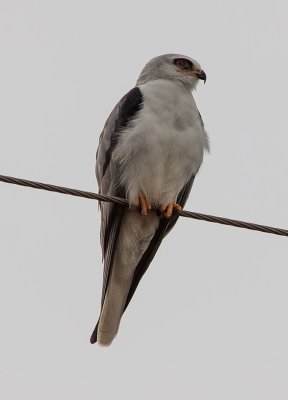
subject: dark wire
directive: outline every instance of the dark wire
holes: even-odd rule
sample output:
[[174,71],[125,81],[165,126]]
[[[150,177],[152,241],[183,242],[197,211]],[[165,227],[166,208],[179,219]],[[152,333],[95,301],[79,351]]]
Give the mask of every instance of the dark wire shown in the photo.
[[[48,184],[7,176],[0,175],[0,181],[11,184],[30,187],[35,189],[39,189],[64,194],[80,197],[101,201],[106,202],[112,202],[120,204],[124,206],[128,206],[128,203],[126,199],[111,196],[103,195],[85,191]],[[216,223],[252,230],[283,236],[288,236],[288,230],[241,221],[220,217],[182,210],[180,211],[175,211],[179,216]]]

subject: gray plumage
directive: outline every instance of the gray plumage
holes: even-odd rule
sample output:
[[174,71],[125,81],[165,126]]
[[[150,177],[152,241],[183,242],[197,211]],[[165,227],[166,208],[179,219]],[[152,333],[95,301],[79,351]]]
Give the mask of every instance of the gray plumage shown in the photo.
[[100,318],[91,337],[91,344],[97,341],[101,345],[110,345],[117,333],[122,315],[129,303],[141,278],[147,269],[164,237],[176,223],[178,217],[174,215],[167,219],[155,211],[149,211],[147,216],[139,215],[139,195],[144,197],[152,208],[164,210],[169,203],[177,203],[183,207],[191,189],[193,182],[202,162],[204,149],[208,149],[208,141],[202,120],[191,92],[195,87],[199,79],[205,80],[206,76],[197,62],[189,57],[173,54],[169,54],[154,58],[143,69],[135,87],[121,99],[110,115],[104,127],[97,152],[96,173],[100,193],[127,198],[131,207],[130,209],[110,203],[101,203],[101,242],[104,264],[102,300]]

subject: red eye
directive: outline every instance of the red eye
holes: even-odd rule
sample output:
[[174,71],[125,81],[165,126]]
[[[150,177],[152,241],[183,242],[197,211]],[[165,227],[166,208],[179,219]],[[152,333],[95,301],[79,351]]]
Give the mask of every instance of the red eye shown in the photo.
[[192,62],[190,60],[182,58],[179,58],[174,60],[174,64],[179,68],[185,70],[191,70],[193,66]]

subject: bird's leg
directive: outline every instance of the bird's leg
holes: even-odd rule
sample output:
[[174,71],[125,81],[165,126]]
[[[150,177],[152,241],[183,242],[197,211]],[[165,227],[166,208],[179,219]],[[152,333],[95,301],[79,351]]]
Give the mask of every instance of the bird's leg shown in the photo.
[[147,200],[146,196],[141,193],[139,196],[139,198],[140,212],[142,216],[146,216],[147,215],[149,210],[151,210],[151,205],[149,201]]
[[168,204],[165,208],[162,204],[160,207],[160,212],[164,214],[164,217],[168,219],[172,216],[174,208],[176,210],[182,210],[182,208],[179,204],[175,203],[168,203]]

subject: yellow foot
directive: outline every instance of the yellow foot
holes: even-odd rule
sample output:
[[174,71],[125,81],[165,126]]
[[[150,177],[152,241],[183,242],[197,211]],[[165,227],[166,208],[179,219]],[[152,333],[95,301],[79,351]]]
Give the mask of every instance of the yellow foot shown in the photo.
[[174,208],[176,210],[182,210],[182,208],[179,204],[175,203],[170,203],[165,207],[161,206],[160,209],[160,210],[164,215],[164,217],[168,219],[172,216]]
[[145,196],[146,195],[140,194],[139,197],[140,212],[142,216],[146,216],[147,215],[149,210],[151,210],[151,205],[150,203]]

